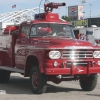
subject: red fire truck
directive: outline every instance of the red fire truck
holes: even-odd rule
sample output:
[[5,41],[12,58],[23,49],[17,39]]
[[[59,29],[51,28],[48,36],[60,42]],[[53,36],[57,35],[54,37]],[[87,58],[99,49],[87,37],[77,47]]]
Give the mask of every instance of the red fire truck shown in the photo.
[[6,83],[9,81],[10,75],[11,73],[16,72],[20,73],[25,77],[30,77],[30,86],[33,92],[33,93],[40,94],[45,92],[46,91],[46,87],[47,81],[51,81],[57,84],[58,84],[63,81],[79,80],[80,85],[83,91],[92,91],[96,87],[97,81],[97,74],[100,73],[100,49],[98,46],[94,46],[89,42],[75,39],[71,24],[67,22],[60,20],[59,15],[56,13],[52,13],[52,11],[55,7],[56,9],[60,6],[65,6],[65,3],[54,3],[50,3],[44,4],[44,13],[40,13],[35,15],[35,20],[22,22],[19,26],[7,26],[3,33],[0,37],[0,83]]

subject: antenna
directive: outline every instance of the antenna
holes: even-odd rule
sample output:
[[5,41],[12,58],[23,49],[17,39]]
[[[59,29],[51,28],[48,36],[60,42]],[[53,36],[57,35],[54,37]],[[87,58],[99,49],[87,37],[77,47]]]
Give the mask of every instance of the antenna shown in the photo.
[[40,6],[43,0],[41,0],[39,6],[39,14],[40,12]]
[[[41,0],[39,6],[39,14],[40,12],[40,6],[43,0]],[[50,3],[49,0],[45,0],[45,2]]]

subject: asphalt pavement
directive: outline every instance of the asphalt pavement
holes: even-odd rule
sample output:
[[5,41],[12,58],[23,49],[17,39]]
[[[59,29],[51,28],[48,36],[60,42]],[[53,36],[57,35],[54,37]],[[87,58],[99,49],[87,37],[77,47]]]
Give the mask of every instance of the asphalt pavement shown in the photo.
[[55,84],[51,82],[48,82],[47,85],[47,89],[45,93],[40,95],[33,94],[30,88],[29,82],[29,78],[25,78],[21,75],[17,73],[15,73],[11,74],[11,75],[9,83],[5,84],[0,84],[0,100],[100,100],[100,76],[99,74],[98,81],[96,88],[93,91],[89,92],[85,92],[81,90],[80,86],[78,81],[71,81],[63,82],[59,84]]

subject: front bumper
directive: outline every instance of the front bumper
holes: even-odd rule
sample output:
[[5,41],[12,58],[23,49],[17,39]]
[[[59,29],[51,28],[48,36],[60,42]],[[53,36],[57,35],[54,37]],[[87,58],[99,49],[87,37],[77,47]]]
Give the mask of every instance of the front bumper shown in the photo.
[[98,73],[100,73],[100,67],[95,67],[97,68],[89,68],[89,70],[84,69],[83,71],[80,67],[80,69],[76,68],[78,69],[73,69],[73,70],[70,68],[46,68],[46,75],[73,75],[71,76],[76,75],[82,75],[83,74],[88,75]]
[[64,68],[54,67],[51,68],[49,67],[50,68],[46,67],[46,71],[45,69],[46,72],[46,75],[72,75],[70,76],[79,75],[88,75],[98,73],[100,73],[100,66],[96,65],[91,65],[90,61],[87,65],[88,66],[76,66],[72,63],[73,64],[69,67]]

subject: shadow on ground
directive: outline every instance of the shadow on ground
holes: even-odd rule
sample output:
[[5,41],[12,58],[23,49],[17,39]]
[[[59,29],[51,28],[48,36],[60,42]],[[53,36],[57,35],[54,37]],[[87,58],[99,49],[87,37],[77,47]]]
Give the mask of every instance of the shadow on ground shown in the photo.
[[68,92],[77,91],[81,91],[81,89],[72,88],[66,87],[57,86],[49,84],[47,84],[47,88],[46,93],[51,93],[64,92]]
[[[16,76],[11,76],[10,81],[9,79],[9,83],[4,84],[0,84],[0,90],[5,90],[7,94],[31,94],[29,95],[33,94],[30,88],[29,78],[27,78]],[[71,88],[67,87],[67,84],[64,88],[64,85],[63,87],[56,85],[47,84],[47,89],[45,93],[51,93],[66,92],[77,91],[81,91],[81,89]]]

